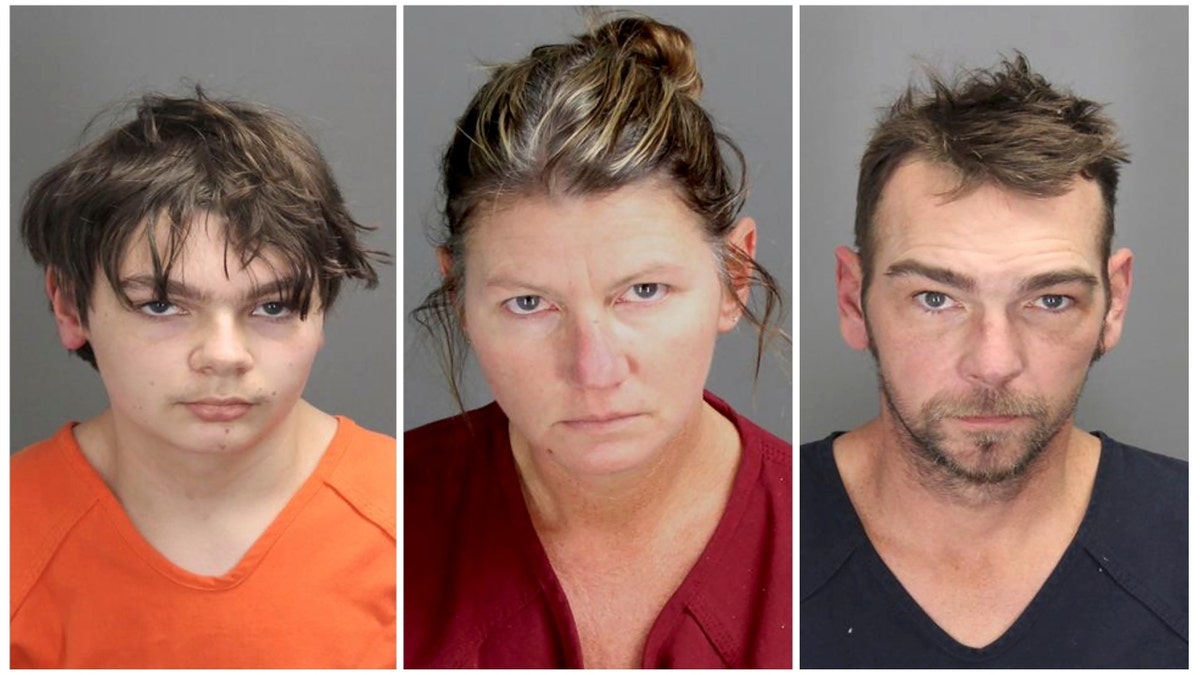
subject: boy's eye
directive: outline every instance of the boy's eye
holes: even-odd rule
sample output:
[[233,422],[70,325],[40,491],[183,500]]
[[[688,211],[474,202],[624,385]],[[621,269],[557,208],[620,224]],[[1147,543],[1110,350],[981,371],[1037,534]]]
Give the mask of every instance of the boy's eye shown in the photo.
[[158,317],[173,316],[181,313],[181,309],[175,305],[166,301],[156,300],[141,304],[138,308],[140,312],[152,316]]
[[263,316],[271,318],[282,318],[290,315],[292,310],[286,303],[275,301],[260,304],[254,311],[252,315]]

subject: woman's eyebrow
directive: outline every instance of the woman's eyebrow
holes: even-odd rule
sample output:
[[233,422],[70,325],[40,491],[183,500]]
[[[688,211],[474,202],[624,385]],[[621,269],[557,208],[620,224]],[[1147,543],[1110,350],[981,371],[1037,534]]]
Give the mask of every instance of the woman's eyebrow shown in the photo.
[[636,282],[652,282],[656,281],[655,277],[660,275],[677,273],[682,267],[678,264],[663,262],[654,262],[638,269],[633,273],[622,276],[611,284],[611,287],[618,288],[630,285]]
[[549,290],[538,285],[519,278],[508,273],[502,273],[486,278],[484,288],[495,288],[512,291],[531,291],[531,294],[546,295],[550,295]]

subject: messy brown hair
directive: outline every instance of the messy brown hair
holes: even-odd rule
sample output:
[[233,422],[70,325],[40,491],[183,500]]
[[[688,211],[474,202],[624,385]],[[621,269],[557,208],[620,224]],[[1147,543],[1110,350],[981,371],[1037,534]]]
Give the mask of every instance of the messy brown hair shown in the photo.
[[[909,86],[879,120],[860,164],[854,236],[862,265],[864,298],[871,279],[875,244],[873,221],[884,187],[892,174],[904,161],[916,157],[956,170],[960,182],[946,197],[953,199],[964,195],[988,181],[1031,196],[1044,197],[1065,194],[1077,175],[1097,182],[1103,197],[1104,219],[1098,240],[1103,262],[1111,255],[1119,164],[1129,162],[1127,151],[1117,138],[1115,124],[1101,112],[1100,104],[1055,89],[1040,75],[1031,70],[1027,58],[1018,51],[1013,59],[1003,59],[997,69],[966,71],[956,83],[948,83],[930,70],[928,92]],[[1107,292],[1107,265],[1101,265]]]
[[[333,306],[344,278],[359,279],[370,289],[379,282],[371,260],[385,260],[385,254],[364,249],[358,235],[369,228],[352,219],[330,168],[314,142],[294,122],[279,114],[248,103],[211,99],[197,86],[193,97],[179,98],[150,93],[137,101],[135,118],[108,131],[38,178],[29,190],[21,220],[22,237],[35,262],[54,273],[56,282],[73,301],[85,326],[93,284],[101,272],[124,305],[133,305],[120,284],[120,266],[136,237],[144,239],[152,261],[156,296],[166,298],[171,271],[189,235],[191,218],[206,213],[224,218],[228,270],[230,252],[242,269],[268,250],[282,261],[281,277],[294,281],[284,298],[306,317],[315,295],[322,312]],[[75,352],[95,367],[91,346],[86,344]]]
[[[466,352],[460,321],[459,291],[462,287],[464,246],[476,214],[515,197],[540,194],[575,196],[602,195],[645,179],[661,179],[674,188],[684,204],[702,217],[704,230],[718,260],[725,288],[736,300],[738,287],[761,288],[761,301],[739,302],[742,314],[758,329],[757,377],[764,350],[774,336],[787,337],[776,325],[782,304],[779,288],[771,275],[744,252],[726,243],[747,195],[745,158],[732,140],[718,130],[698,100],[703,87],[690,37],[682,29],[638,15],[605,20],[594,16],[595,28],[571,42],[539,46],[520,61],[493,66],[490,80],[480,88],[460,119],[442,162],[444,230],[438,242],[453,263],[440,284],[412,314],[416,320],[439,339],[443,348],[443,366],[460,409],[463,403],[457,385]],[[726,164],[722,148],[734,159],[736,169]],[[735,278],[730,270],[746,270]]]

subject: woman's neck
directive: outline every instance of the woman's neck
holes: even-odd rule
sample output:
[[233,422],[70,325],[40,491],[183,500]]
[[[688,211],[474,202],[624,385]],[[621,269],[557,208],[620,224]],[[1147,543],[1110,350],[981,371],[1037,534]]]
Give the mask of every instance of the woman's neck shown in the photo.
[[574,531],[610,532],[626,538],[643,534],[650,536],[668,520],[714,498],[724,504],[727,500],[740,458],[741,445],[736,429],[730,421],[703,401],[685,425],[683,430],[643,464],[618,473],[599,475],[580,475],[569,472],[547,452],[536,449],[510,425],[510,438],[527,505],[540,535]]

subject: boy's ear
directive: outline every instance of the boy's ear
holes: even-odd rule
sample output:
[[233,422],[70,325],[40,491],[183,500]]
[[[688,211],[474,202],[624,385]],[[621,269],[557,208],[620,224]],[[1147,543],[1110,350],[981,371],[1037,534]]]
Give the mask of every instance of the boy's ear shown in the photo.
[[72,351],[82,348],[88,341],[87,330],[76,306],[74,295],[59,283],[56,271],[52,268],[47,268],[45,279],[46,292],[49,298],[63,346]]

